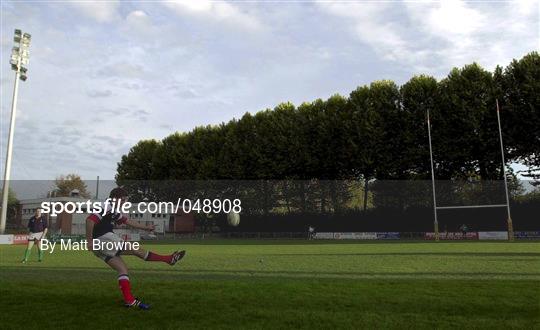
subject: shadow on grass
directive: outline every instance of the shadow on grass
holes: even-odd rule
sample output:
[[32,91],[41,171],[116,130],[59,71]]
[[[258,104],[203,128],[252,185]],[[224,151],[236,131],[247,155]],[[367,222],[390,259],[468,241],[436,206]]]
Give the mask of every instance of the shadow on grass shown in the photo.
[[[540,280],[540,272],[445,272],[357,272],[345,271],[341,272],[307,271],[291,271],[275,270],[253,269],[226,270],[206,269],[187,269],[172,268],[170,269],[137,269],[131,272],[135,276],[158,275],[160,279],[169,278],[176,280],[180,278],[193,279],[233,279],[241,277],[290,278],[310,278],[314,279],[325,278],[373,278],[380,277],[396,279],[405,278],[409,279],[417,277],[442,278],[495,278],[500,277],[509,278],[516,278],[525,277]],[[12,277],[24,277],[37,275],[55,277],[61,272],[70,272],[70,277],[63,279],[72,280],[97,279],[97,276],[102,275],[107,279],[115,273],[108,268],[98,269],[91,267],[30,267],[3,269],[3,280]]]
[[296,239],[263,238],[257,239],[232,239],[211,238],[209,239],[198,239],[156,240],[140,241],[145,245],[351,245],[366,244],[370,245],[391,244],[400,244],[404,243],[411,244],[433,244],[437,245],[444,244],[467,244],[471,243],[478,244],[510,244],[533,243],[540,243],[540,240],[529,239],[510,242],[502,240],[491,240],[487,241],[473,240],[446,240],[438,242],[431,240],[418,239],[372,240],[338,240],[330,239],[326,240],[322,239],[318,240]]
[[391,253],[386,253],[304,253],[270,254],[265,254],[265,256],[448,256],[471,257],[540,257],[540,253],[530,252],[395,252]]

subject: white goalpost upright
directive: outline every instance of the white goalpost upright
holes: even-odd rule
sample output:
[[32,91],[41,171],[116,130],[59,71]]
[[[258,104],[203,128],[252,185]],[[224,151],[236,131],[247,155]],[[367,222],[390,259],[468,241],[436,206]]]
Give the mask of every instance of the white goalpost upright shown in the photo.
[[499,136],[501,152],[502,167],[504,182],[505,191],[506,199],[507,217],[508,239],[509,241],[513,241],[514,237],[512,218],[511,217],[510,204],[508,188],[507,179],[505,168],[504,146],[503,143],[502,133],[500,117],[500,113],[498,99],[496,99],[497,118],[498,122]]
[[502,169],[506,199],[506,204],[488,204],[478,205],[456,206],[437,206],[436,196],[435,173],[434,168],[432,142],[431,135],[430,112],[427,108],[427,122],[430,158],[431,172],[432,188],[433,200],[434,222],[434,228],[435,240],[439,241],[438,210],[451,209],[489,208],[505,207],[507,210],[507,220],[508,240],[511,241],[514,239],[513,226],[511,215],[508,187],[505,166],[504,148],[502,134],[499,106],[498,100],[496,100],[497,121],[498,121],[499,138],[501,151]]

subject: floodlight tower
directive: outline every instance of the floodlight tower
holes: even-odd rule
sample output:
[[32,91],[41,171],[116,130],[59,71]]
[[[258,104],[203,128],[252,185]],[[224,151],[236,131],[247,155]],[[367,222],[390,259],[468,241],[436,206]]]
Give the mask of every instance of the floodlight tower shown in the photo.
[[19,80],[26,81],[27,77],[27,68],[29,60],[29,48],[31,39],[31,35],[27,33],[23,33],[20,29],[15,29],[14,36],[14,44],[10,60],[11,67],[15,72],[15,79],[14,88],[11,111],[11,115],[7,147],[5,167],[2,196],[2,201],[0,217],[0,235],[5,232],[8,202],[9,186],[11,167],[11,163],[13,144],[13,140],[15,124],[17,100]]

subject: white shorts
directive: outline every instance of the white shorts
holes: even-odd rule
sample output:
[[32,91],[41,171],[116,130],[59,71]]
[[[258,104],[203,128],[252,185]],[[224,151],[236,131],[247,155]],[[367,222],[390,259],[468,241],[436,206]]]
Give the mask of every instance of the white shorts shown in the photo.
[[43,236],[43,232],[37,232],[35,233],[30,233],[28,236],[28,241],[40,240]]
[[[123,242],[123,239],[114,233],[110,232],[99,237],[94,239],[95,240],[99,241],[100,245],[104,247],[104,249],[95,250],[91,251],[98,257],[106,262],[108,262],[112,258],[121,254],[122,250],[112,246],[114,244],[102,244],[100,243],[115,242]],[[93,245],[94,241],[88,243]]]

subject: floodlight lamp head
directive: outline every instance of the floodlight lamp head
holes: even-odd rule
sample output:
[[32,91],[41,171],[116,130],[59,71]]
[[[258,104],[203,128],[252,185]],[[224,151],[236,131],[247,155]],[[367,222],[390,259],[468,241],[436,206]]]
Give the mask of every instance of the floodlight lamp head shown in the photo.
[[10,63],[11,65],[13,70],[17,71],[18,70],[19,60],[19,56],[18,51],[17,51],[14,49],[10,59]]
[[27,68],[21,66],[20,69],[20,78],[22,81],[26,81],[27,79]]
[[22,40],[22,43],[26,45],[29,45],[31,40],[31,35],[27,33],[24,33]]
[[27,79],[27,68],[24,66],[28,65],[29,59],[29,53],[28,49],[30,44],[31,39],[31,35],[27,33],[23,34],[20,29],[15,29],[14,34],[14,40],[16,44],[12,49],[12,53],[10,58],[10,62],[12,69],[20,73],[20,79],[24,81]]

